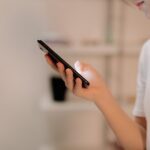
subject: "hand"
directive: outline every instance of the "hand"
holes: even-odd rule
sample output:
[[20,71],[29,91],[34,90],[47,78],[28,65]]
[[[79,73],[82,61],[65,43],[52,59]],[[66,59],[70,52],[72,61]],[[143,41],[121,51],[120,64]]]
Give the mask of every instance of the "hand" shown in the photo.
[[63,64],[59,62],[55,65],[52,61],[50,57],[47,55],[45,55],[47,61],[49,65],[59,73],[64,81],[67,88],[71,91],[77,96],[93,101],[99,100],[101,99],[103,100],[107,98],[110,94],[109,90],[107,88],[105,83],[100,75],[92,66],[88,64],[82,63],[78,61],[75,64],[75,68],[77,71],[78,72],[90,82],[90,86],[87,88],[83,88],[82,86],[82,82],[80,78],[77,78],[74,83],[73,73],[71,69],[65,69]]

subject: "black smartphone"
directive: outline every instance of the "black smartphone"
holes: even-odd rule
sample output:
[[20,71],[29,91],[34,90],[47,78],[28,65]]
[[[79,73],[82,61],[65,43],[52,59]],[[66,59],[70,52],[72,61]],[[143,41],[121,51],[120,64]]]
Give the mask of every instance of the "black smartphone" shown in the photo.
[[80,78],[82,81],[82,87],[86,88],[91,84],[81,75],[72,67],[63,59],[55,52],[43,41],[41,40],[36,41],[38,42],[40,48],[43,52],[48,53],[48,54],[54,63],[55,64],[59,62],[61,62],[64,66],[66,70],[68,68],[71,69],[73,72],[74,81],[76,78]]

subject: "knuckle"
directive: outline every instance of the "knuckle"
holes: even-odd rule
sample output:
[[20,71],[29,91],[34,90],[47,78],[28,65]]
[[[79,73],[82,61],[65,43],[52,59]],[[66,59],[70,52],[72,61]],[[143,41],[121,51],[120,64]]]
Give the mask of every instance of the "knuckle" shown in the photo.
[[59,66],[60,73],[64,73],[64,70],[60,67]]
[[73,94],[76,96],[78,96],[77,90],[73,90]]

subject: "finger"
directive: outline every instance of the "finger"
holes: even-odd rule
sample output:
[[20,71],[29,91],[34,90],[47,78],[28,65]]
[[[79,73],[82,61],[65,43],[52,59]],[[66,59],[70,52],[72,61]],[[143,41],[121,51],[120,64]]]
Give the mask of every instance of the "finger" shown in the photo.
[[66,85],[68,88],[68,89],[72,91],[74,86],[74,79],[72,70],[68,68],[67,70],[66,68]]
[[50,65],[54,65],[53,61],[52,60],[49,55],[50,54],[45,54],[45,57],[48,62]]
[[46,54],[45,57],[47,62],[53,69],[57,70],[56,66],[53,62],[48,54]]
[[77,78],[75,81],[74,94],[76,95],[80,95],[80,93],[81,93],[83,89],[82,88],[82,82],[80,78]]
[[66,82],[65,75],[65,68],[63,64],[59,62],[56,64],[59,74],[60,72],[60,75],[65,82]]

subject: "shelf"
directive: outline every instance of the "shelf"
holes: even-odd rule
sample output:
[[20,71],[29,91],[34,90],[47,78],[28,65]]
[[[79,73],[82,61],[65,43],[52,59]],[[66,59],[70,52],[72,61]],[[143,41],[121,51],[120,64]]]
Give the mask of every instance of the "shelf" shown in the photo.
[[105,55],[103,56],[108,55],[116,55],[118,53],[118,49],[117,45],[104,45],[104,44],[92,46],[93,45],[88,46],[78,45],[73,45],[73,44],[66,46],[68,45],[47,44],[51,47],[57,52],[60,54],[65,54],[77,56],[96,56]]
[[52,100],[47,99],[43,99],[42,101],[41,99],[40,105],[40,109],[45,112],[66,112],[70,111],[68,112],[79,111],[99,111],[95,104],[91,102],[85,102],[87,101],[83,102],[52,102]]
[[74,54],[85,55],[91,55],[89,56],[93,55],[95,56],[96,55],[113,55],[118,53],[118,49],[117,46],[111,45],[99,45],[95,46],[75,46],[71,48],[72,49],[68,51],[70,51]]

